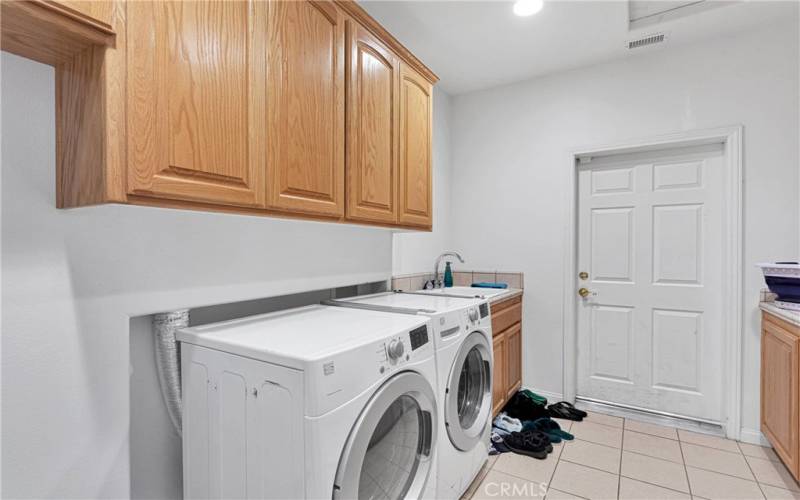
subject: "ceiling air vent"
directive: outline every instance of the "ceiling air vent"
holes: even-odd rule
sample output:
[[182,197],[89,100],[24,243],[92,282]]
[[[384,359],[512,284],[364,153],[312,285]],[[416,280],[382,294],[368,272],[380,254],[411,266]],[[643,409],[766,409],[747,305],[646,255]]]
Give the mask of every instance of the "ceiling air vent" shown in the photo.
[[627,49],[633,49],[651,45],[661,43],[665,41],[666,37],[665,33],[656,33],[640,38],[627,41]]

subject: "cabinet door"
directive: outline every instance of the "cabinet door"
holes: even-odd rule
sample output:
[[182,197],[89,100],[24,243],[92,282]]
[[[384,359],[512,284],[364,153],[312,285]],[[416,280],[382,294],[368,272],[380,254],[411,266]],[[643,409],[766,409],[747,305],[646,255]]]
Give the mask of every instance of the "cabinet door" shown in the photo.
[[363,27],[352,21],[348,21],[347,40],[348,67],[347,138],[347,219],[394,223],[397,219],[397,202],[399,119],[399,59]]
[[273,0],[268,3],[267,112],[267,204],[274,209],[342,217],[344,210],[344,17],[331,1],[289,1]]
[[251,132],[265,113],[262,100],[256,94],[264,91],[263,64],[255,63],[264,41],[252,35],[263,31],[263,18],[261,2],[202,1],[128,2],[128,190],[130,194],[231,205],[262,206],[264,198],[263,158],[252,138]]
[[502,408],[506,401],[507,388],[506,379],[506,339],[503,333],[493,337],[493,370],[492,393],[492,404],[493,414],[496,415]]
[[506,333],[506,363],[507,367],[506,372],[506,384],[507,398],[511,398],[521,387],[521,357],[522,353],[521,342],[521,323],[517,323],[510,328]]
[[797,477],[798,465],[798,392],[800,388],[798,384],[799,368],[800,337],[768,319],[765,314],[762,324],[761,381],[761,429],[769,439],[775,450],[793,474]]
[[401,64],[400,83],[400,146],[399,223],[428,228],[432,226],[431,161],[432,85],[408,66]]

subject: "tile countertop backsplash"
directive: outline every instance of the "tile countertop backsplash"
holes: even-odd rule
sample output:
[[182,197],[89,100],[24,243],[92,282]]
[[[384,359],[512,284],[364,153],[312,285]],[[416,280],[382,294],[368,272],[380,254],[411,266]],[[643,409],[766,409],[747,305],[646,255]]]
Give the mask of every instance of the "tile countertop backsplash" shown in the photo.
[[[523,273],[513,272],[489,271],[453,271],[453,276],[454,286],[470,286],[475,282],[493,282],[506,283],[510,289],[524,289]],[[414,291],[423,289],[425,283],[433,278],[433,273],[417,273],[392,277],[391,286],[392,290],[408,291]]]
[[788,322],[795,325],[800,326],[800,312],[793,311],[779,308],[773,303],[777,295],[764,288],[761,292],[760,303],[759,305],[760,309]]

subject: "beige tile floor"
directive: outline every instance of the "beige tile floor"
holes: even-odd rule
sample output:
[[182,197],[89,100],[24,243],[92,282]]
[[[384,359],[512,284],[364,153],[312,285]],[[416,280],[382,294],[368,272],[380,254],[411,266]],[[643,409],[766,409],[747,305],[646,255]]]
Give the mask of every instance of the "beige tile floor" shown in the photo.
[[592,412],[582,423],[559,420],[561,427],[575,435],[575,440],[554,445],[554,450],[545,461],[511,453],[491,457],[465,495],[465,499],[531,498],[562,499],[721,499],[800,499],[800,488],[771,449],[706,435]]

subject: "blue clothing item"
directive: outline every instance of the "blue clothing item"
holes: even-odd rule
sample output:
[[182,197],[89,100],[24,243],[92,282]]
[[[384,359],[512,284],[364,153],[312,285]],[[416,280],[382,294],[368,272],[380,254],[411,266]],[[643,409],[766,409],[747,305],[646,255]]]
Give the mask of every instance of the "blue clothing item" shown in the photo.
[[502,429],[498,427],[493,426],[492,428],[492,432],[504,437],[509,435],[512,433],[510,432]]
[[482,282],[481,282],[475,282],[470,286],[478,288],[488,288],[505,289],[509,286],[505,283]]
[[496,417],[493,423],[494,427],[496,427],[509,432],[518,432],[522,430],[522,423],[518,419],[510,417],[504,412]]

